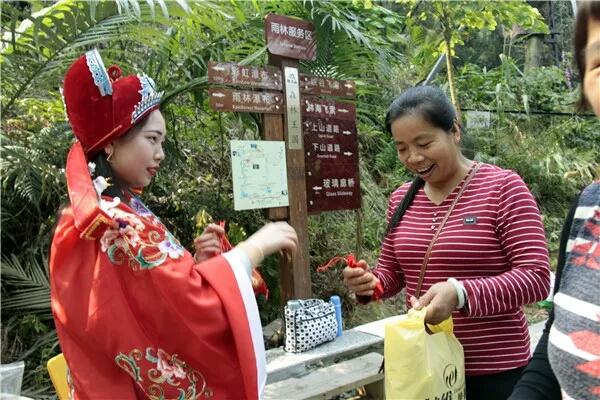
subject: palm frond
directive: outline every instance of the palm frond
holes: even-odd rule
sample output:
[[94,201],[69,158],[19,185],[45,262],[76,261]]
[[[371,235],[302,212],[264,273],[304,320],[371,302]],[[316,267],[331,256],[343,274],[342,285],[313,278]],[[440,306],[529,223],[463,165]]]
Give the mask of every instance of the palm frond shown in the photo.
[[[63,0],[27,18],[17,27],[16,21],[21,17],[17,10],[9,4],[3,5],[10,22],[3,24],[2,47],[1,69],[4,76],[11,76],[10,82],[3,86],[4,96],[3,109],[5,114],[10,115],[16,100],[24,95],[40,96],[46,88],[53,88],[66,67],[82,50],[95,46],[103,47],[123,39],[123,30],[129,25],[144,20],[149,23],[157,21],[157,16],[150,10],[154,2],[150,0],[141,5],[137,0],[102,1],[84,2],[72,0]],[[187,2],[180,0],[176,3],[159,2],[165,15],[169,16],[169,9],[182,8],[187,11]],[[156,42],[149,37],[141,35],[129,35],[128,39],[144,45]],[[155,30],[161,30],[160,25],[155,24]]]
[[9,257],[4,257],[0,262],[1,267],[0,272],[3,288],[12,288],[3,297],[2,306],[3,310],[8,311],[41,314],[48,317],[50,316],[50,287],[47,261],[43,257],[41,262],[37,257],[31,256],[27,257],[25,261],[20,260],[17,256],[13,255]]
[[3,143],[0,152],[1,157],[0,168],[3,172],[1,177],[2,187],[6,190],[11,189],[16,196],[26,202],[34,209],[40,210],[41,205],[53,203],[53,199],[60,198],[64,190],[64,175],[60,167],[62,163],[62,157],[58,160],[52,160],[52,153],[44,149],[54,148],[66,150],[70,139],[62,143],[58,141],[60,137],[64,138],[65,129],[63,124],[61,128],[51,128],[33,137],[38,140],[29,140],[24,143],[19,143],[13,139],[3,138]]

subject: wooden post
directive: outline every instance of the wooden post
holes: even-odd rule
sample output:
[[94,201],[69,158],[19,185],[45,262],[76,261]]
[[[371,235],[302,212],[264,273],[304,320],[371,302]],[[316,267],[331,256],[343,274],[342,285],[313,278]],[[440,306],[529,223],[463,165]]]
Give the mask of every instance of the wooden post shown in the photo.
[[356,244],[355,255],[357,260],[360,260],[362,256],[363,238],[363,217],[361,209],[355,209],[356,227]]
[[[299,247],[295,255],[291,257],[285,254],[281,256],[279,265],[281,298],[283,304],[293,298],[310,298],[312,294],[312,288],[309,265],[309,243],[307,217],[308,219],[307,208],[304,149],[289,150],[286,119],[279,115],[264,114],[263,119],[263,139],[268,140],[286,140],[287,172],[289,204],[287,209],[282,207],[269,209],[266,216],[272,220],[281,220],[287,218],[291,226],[297,231]],[[280,68],[283,73],[285,67],[298,68],[299,61],[269,54],[269,64]],[[283,80],[284,97],[285,99],[285,78]]]
[[[284,142],[286,150],[287,177],[289,206],[267,209],[266,214],[269,220],[286,220],[297,231],[299,247],[294,255],[280,253],[280,268],[281,298],[283,303],[292,298],[308,298],[312,296],[311,280],[309,262],[309,249],[305,159],[301,116],[299,63],[298,59],[314,60],[316,56],[316,42],[314,25],[309,22],[286,16],[271,13],[265,16],[265,38],[269,53],[269,64],[277,68],[270,67],[265,69],[247,68],[231,63],[209,63],[208,80],[213,83],[226,84],[279,91],[283,88],[283,98],[279,98],[279,92],[263,92],[266,99],[261,99],[261,95],[246,91],[221,90],[211,89],[210,107],[219,111],[239,111],[263,113],[262,136],[264,140]],[[286,79],[291,83],[286,94]],[[288,96],[290,100],[288,104],[282,104]],[[287,128],[288,122],[292,128],[290,133]],[[248,95],[252,97],[252,101],[247,100]],[[259,106],[253,103],[266,103]],[[244,91],[244,99],[240,96]],[[282,203],[270,203],[278,205]]]

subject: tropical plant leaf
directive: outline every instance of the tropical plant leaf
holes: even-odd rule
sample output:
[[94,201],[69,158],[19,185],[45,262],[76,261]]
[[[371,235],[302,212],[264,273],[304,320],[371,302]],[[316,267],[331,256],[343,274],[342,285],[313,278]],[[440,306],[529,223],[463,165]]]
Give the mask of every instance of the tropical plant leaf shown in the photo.
[[47,263],[43,257],[41,262],[35,257],[27,257],[25,261],[22,261],[14,254],[9,257],[3,257],[1,261],[0,277],[2,278],[2,288],[12,288],[3,296],[2,309],[8,311],[26,313],[39,313],[51,318],[50,301],[50,290],[48,268]]
[[[13,82],[3,90],[3,113],[10,115],[16,100],[24,95],[37,97],[47,89],[54,87],[67,65],[85,49],[95,46],[105,47],[112,42],[120,41],[130,25],[144,21],[149,24],[157,21],[156,15],[151,12],[150,0],[142,4],[135,0],[104,1],[84,2],[72,0],[63,0],[28,17],[17,26],[16,21],[22,16],[9,4],[4,5],[9,21],[3,24],[1,69],[4,76],[11,76]],[[151,36],[162,29],[162,25],[154,24],[154,30],[146,35],[128,35],[128,40],[135,42],[142,46],[155,43],[156,36]],[[188,10],[187,2],[181,0],[177,2],[161,3],[164,16],[169,16],[169,9],[181,9]]]

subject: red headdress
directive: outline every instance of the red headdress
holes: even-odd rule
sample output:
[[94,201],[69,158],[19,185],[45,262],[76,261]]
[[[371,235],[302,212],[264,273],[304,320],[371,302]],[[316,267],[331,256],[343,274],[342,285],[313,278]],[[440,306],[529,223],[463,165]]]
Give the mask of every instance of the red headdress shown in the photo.
[[98,51],[94,49],[88,52],[73,63],[65,75],[63,92],[68,118],[75,135],[82,145],[87,155],[92,156],[108,144],[128,131],[139,121],[153,110],[158,108],[163,92],[157,93],[153,80],[145,75],[133,75],[122,77],[120,68],[115,65],[106,70]]
[[145,75],[133,75],[122,77],[119,66],[111,66],[107,71],[98,52],[95,48],[77,59],[70,67],[65,75],[63,93],[68,118],[74,133],[78,141],[72,146],[67,159],[66,173],[68,190],[77,228],[82,232],[82,237],[93,238],[104,229],[97,229],[110,219],[106,213],[100,209],[98,195],[92,183],[88,168],[87,161],[108,144],[126,133],[152,111],[158,108],[163,92],[157,92],[153,80]]

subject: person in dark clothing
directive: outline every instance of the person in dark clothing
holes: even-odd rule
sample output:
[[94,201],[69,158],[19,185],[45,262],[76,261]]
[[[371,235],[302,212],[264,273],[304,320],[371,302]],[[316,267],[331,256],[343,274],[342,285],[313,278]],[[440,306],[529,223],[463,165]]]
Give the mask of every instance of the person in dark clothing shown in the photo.
[[[549,310],[549,316],[544,327],[542,335],[537,345],[529,363],[525,369],[509,400],[561,400],[560,386],[550,366],[547,352],[549,332],[554,321],[554,309]],[[578,203],[579,195],[574,200],[562,229],[557,266],[555,277],[554,294],[559,290],[561,277],[566,255],[566,247],[573,218]]]
[[[584,189],[574,201],[562,231],[556,275],[554,306],[551,311],[542,336],[530,361],[509,400],[600,399],[599,353],[600,345],[600,292],[598,288],[600,281],[600,180],[596,180]],[[600,119],[600,1],[585,1],[580,4],[575,26],[575,55],[582,82],[581,109],[591,108]]]

